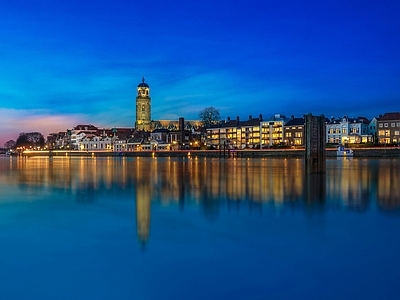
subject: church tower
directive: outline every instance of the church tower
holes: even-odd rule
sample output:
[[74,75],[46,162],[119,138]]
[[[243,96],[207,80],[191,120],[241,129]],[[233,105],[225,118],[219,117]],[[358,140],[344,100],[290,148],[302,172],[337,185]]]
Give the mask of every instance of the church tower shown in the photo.
[[150,103],[151,99],[149,95],[149,85],[145,81],[143,76],[142,81],[137,87],[136,108],[136,117],[135,128],[138,130],[151,131],[151,107]]

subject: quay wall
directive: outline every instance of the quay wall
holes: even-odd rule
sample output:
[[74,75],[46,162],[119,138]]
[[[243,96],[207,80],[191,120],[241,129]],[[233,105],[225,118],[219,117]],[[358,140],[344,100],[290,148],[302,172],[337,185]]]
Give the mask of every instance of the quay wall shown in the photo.
[[[46,151],[25,151],[20,155],[24,157],[35,157],[39,156],[56,157],[198,157],[221,158],[277,158],[287,158],[292,157],[301,158],[305,157],[305,149],[264,149],[262,150],[193,150],[167,151],[145,151],[123,152],[99,151],[64,151],[60,150]],[[390,147],[386,148],[359,148],[353,149],[353,153],[354,157],[376,158],[383,157],[395,157],[400,158],[400,147]],[[336,149],[326,149],[326,157],[329,158],[336,157]]]

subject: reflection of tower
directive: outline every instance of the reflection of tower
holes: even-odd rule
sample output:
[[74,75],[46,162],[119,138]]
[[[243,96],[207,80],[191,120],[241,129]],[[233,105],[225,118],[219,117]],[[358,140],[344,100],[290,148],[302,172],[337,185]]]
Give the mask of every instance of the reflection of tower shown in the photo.
[[145,245],[147,241],[149,236],[150,222],[151,198],[151,194],[149,185],[143,182],[139,182],[136,186],[136,212],[137,234],[140,242]]
[[142,81],[137,87],[136,108],[136,120],[135,127],[137,130],[141,130],[150,131],[151,127],[151,107],[150,103],[151,99],[149,95],[149,85],[145,81],[143,76]]

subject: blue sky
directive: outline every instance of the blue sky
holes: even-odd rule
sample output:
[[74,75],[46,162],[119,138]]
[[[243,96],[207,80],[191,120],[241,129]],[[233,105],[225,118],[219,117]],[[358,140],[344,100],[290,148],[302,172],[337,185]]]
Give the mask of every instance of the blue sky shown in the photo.
[[135,121],[135,107],[136,87],[144,75],[151,89],[153,119],[197,119],[200,109],[210,106],[219,109],[222,117],[237,117],[244,119],[261,114],[266,118],[278,113],[299,116],[310,112],[327,116],[362,115],[370,118],[388,111],[400,111],[400,17],[400,1],[254,1],[205,0],[201,1],[20,1],[6,1],[0,8],[0,57],[1,61],[0,84],[0,146],[8,139],[16,139],[20,132],[40,131],[44,134],[65,130],[81,123],[90,123],[100,127],[122,126],[131,128]]

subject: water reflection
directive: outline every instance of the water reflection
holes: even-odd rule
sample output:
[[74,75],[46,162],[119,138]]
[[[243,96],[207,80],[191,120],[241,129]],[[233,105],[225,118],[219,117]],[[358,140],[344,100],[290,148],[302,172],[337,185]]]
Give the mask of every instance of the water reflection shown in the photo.
[[261,209],[261,205],[267,203],[280,209],[287,207],[309,208],[317,205],[325,209],[348,209],[358,211],[366,211],[373,207],[386,211],[398,209],[400,205],[400,191],[398,187],[400,180],[400,160],[378,159],[350,159],[327,160],[325,174],[306,174],[304,170],[304,161],[300,159],[232,159],[222,160],[214,159],[146,158],[83,158],[1,158],[0,163],[0,185],[10,190],[17,189],[25,195],[48,195],[55,198],[58,192],[66,195],[80,203],[92,203],[104,198],[111,201],[136,199],[137,236],[144,245],[149,236],[151,213],[151,203],[157,201],[165,205],[175,204],[183,210],[189,202],[201,206],[206,216],[212,217],[217,215],[221,205],[233,205],[243,203],[252,208]]

